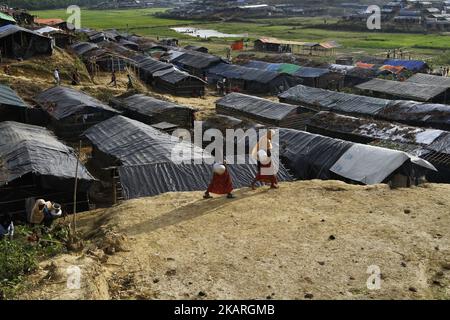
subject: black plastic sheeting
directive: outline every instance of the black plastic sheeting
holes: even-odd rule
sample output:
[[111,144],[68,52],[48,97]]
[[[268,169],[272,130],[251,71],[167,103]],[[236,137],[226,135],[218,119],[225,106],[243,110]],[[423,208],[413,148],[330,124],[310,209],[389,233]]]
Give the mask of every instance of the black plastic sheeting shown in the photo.
[[450,105],[426,103],[420,103],[413,101],[408,101],[396,100],[398,101],[393,101],[389,107],[383,109],[379,114],[380,117],[393,121],[397,121],[405,123],[409,123],[413,125],[433,127],[433,128],[445,130],[450,130]]
[[172,161],[172,151],[176,149],[181,154],[191,154],[193,159],[199,159],[203,158],[203,150],[188,143],[180,144],[178,140],[171,136],[143,123],[121,116],[116,116],[90,128],[84,134],[100,151],[116,158],[124,165],[138,165],[149,164]]
[[[125,198],[130,199],[148,196],[155,196],[163,193],[172,192],[205,191],[211,181],[213,173],[211,165],[205,164],[185,164],[179,165],[168,162],[150,165],[132,166],[124,166],[119,168],[120,179]],[[256,174],[257,169],[256,165],[246,164],[230,164],[228,167],[233,183],[233,188],[240,188],[250,186]],[[278,177],[279,181],[291,181],[292,179],[290,175],[283,166],[280,166]]]
[[92,43],[88,42],[79,42],[81,43],[77,43],[71,46],[71,48],[78,56],[82,56],[83,55],[91,50],[97,49],[99,48],[97,44]]
[[291,171],[295,178],[300,179],[342,179],[329,170],[354,143],[345,141],[308,133],[301,131],[289,129],[280,129],[279,133],[280,155],[283,162]]
[[138,63],[138,68],[151,75],[156,72],[162,70],[169,69],[173,68],[173,65],[159,61],[149,57],[140,57],[136,59],[135,59]]
[[60,120],[75,114],[84,114],[100,112],[109,113],[112,115],[119,113],[116,110],[96,99],[80,91],[75,90],[71,88],[61,86],[57,86],[44,91],[35,97],[35,101],[50,115],[54,118]]
[[216,105],[225,108],[255,115],[263,119],[276,120],[281,120],[290,114],[295,113],[298,108],[295,106],[283,103],[279,103],[253,96],[237,93],[231,93],[216,101]]
[[450,133],[446,132],[440,136],[434,141],[426,147],[428,149],[439,153],[450,154]]
[[[51,132],[44,128],[20,123],[7,121],[0,123],[0,163],[0,186],[15,180],[29,173],[31,173],[42,176],[55,177],[61,179],[74,179],[75,175],[77,159],[72,149],[60,142]],[[77,177],[85,182],[94,180],[85,167],[80,163]]]
[[172,60],[171,63],[182,66],[186,66],[197,69],[204,69],[209,67],[214,64],[221,62],[222,60],[220,57],[205,53],[194,51],[186,51],[181,55]]
[[126,98],[122,100],[125,108],[148,116],[152,116],[156,114],[167,112],[176,112],[179,110],[185,110],[194,111],[194,109],[190,107],[180,105],[166,101],[161,100],[148,96],[141,94],[137,94]]
[[302,85],[298,85],[286,91],[279,95],[280,101],[288,101],[292,103],[306,104],[310,106],[318,108],[322,110],[342,112],[352,114],[360,114],[375,115],[392,102],[390,100],[363,96],[345,93],[310,87]]
[[165,70],[161,70],[154,73],[153,76],[171,84],[177,84],[183,81],[189,81],[187,80],[196,81],[201,85],[207,84],[201,79],[182,71],[181,71],[177,69],[167,69]]
[[0,85],[0,106],[10,106],[26,108],[29,107],[17,94],[16,92],[9,87],[4,85]]

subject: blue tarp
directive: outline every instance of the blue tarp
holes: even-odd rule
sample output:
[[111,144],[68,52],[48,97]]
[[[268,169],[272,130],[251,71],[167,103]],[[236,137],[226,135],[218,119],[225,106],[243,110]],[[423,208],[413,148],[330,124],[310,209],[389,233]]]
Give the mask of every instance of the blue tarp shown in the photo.
[[396,66],[401,66],[409,70],[413,71],[417,71],[422,69],[427,66],[425,62],[424,61],[416,60],[410,60],[390,59],[386,59],[384,63],[385,65]]

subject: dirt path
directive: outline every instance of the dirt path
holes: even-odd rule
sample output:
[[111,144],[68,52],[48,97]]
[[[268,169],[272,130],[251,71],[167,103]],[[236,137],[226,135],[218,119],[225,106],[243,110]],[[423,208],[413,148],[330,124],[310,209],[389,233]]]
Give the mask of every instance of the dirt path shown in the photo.
[[[450,231],[450,185],[429,185],[419,188],[392,190],[383,185],[368,187],[354,186],[332,181],[309,181],[283,184],[280,190],[259,189],[255,192],[245,189],[237,191],[235,200],[220,198],[201,200],[201,193],[176,193],[130,201],[104,212],[84,216],[79,223],[91,238],[102,240],[105,231],[126,235],[125,250],[106,257],[97,253],[78,256],[67,255],[54,260],[61,270],[73,262],[84,270],[81,290],[77,290],[73,298],[136,299],[303,299],[307,298],[336,299],[402,299],[423,298],[450,299]],[[48,270],[41,270],[32,280],[44,284],[43,288],[28,293],[24,298],[70,297],[71,291],[63,285],[40,280],[47,274]],[[368,266],[378,266],[381,271],[381,289],[369,290],[366,284]]]

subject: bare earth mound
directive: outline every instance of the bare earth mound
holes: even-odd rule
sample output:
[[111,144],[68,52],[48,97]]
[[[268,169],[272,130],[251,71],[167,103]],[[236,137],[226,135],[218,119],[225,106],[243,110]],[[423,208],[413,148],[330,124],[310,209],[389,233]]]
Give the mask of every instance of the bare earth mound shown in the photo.
[[[116,299],[308,299],[402,299],[421,298],[450,299],[450,211],[450,185],[430,185],[409,189],[389,190],[386,185],[369,186],[355,186],[333,181],[307,181],[282,184],[278,191],[261,188],[256,191],[243,189],[236,192],[237,198],[232,200],[221,198],[200,201],[202,193],[180,193],[130,201],[108,210],[85,215],[79,222],[87,237],[101,249],[90,249],[79,255],[62,255],[53,261],[62,276],[57,280],[48,279],[50,261],[44,262],[40,271],[29,279],[32,287],[23,298]],[[82,269],[81,290],[67,290],[65,279],[66,267],[78,265]],[[366,284],[369,277],[367,270],[373,264],[381,269],[381,289],[369,290]],[[110,254],[103,257],[103,250]]]

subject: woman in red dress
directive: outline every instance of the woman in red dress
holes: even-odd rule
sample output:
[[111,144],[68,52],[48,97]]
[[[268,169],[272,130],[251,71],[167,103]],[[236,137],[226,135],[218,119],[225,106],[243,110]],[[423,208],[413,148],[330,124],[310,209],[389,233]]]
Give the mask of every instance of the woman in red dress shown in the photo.
[[[252,189],[255,190],[255,186],[258,181],[264,183],[270,183],[271,189],[278,189],[278,182],[277,175],[272,173],[274,169],[273,169],[272,165],[273,165],[271,158],[272,144],[272,137],[274,133],[274,130],[269,130],[266,135],[262,137],[252,150],[252,156],[257,160],[258,168],[258,172],[256,176],[251,185]],[[261,151],[264,151],[267,158],[264,164],[260,158]]]
[[[213,178],[206,192],[205,193],[204,198],[207,199],[212,198],[211,193],[221,195],[227,194],[228,199],[234,198],[234,195],[232,193],[233,190],[232,179],[227,167],[226,163],[225,161],[223,165],[217,164],[219,167],[219,170],[214,170]],[[222,172],[220,169],[224,170],[223,169],[224,166],[225,170]],[[222,168],[219,166],[223,166]]]

